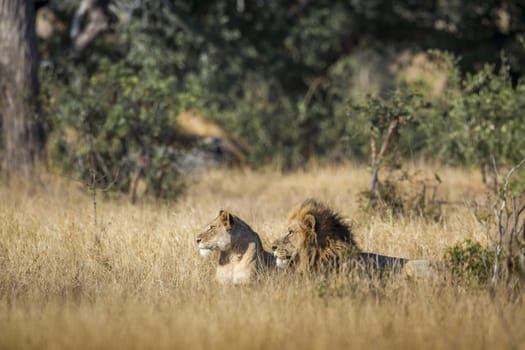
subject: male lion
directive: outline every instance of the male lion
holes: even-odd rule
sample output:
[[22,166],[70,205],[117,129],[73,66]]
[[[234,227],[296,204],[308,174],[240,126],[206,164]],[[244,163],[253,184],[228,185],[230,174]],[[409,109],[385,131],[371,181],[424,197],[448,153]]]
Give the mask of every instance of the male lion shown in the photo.
[[218,264],[216,271],[216,279],[222,283],[228,283],[239,284],[248,283],[254,279],[259,273],[270,270],[275,264],[275,260],[271,253],[265,251],[261,241],[257,233],[252,230],[251,227],[238,217],[224,210],[220,210],[219,215],[209,223],[206,229],[198,235],[196,240],[202,256],[208,256],[211,251],[215,250],[220,252]]
[[405,265],[410,266],[410,273],[416,275],[422,275],[431,263],[426,260],[411,260],[402,258],[385,256],[373,253],[362,252],[354,241],[350,227],[344,223],[340,216],[322,203],[313,199],[308,199],[289,215],[287,235],[273,242],[272,247],[276,261],[276,265],[281,268],[289,266],[293,269],[300,271],[307,271],[345,267],[351,269],[357,267],[368,273],[373,272],[393,271],[398,272],[404,269]]
[[289,265],[298,270],[304,271],[323,266],[337,266],[344,259],[350,256],[356,256],[360,251],[353,238],[351,230],[343,221],[339,215],[331,210],[324,204],[313,199],[308,199],[289,215],[288,222],[288,231],[286,235],[273,243],[272,248],[278,267],[284,267]]

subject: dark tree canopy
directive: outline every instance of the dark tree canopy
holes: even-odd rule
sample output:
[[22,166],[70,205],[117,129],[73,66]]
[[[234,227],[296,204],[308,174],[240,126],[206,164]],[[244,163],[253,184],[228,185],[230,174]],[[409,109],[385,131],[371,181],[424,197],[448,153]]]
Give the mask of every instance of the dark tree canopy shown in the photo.
[[[521,78],[525,71],[525,4],[521,1],[412,1],[353,0],[349,1],[252,1],[82,0],[50,0],[45,7],[53,14],[48,36],[39,40],[42,107],[46,130],[51,131],[47,149],[49,160],[66,172],[86,177],[94,166],[110,184],[118,173],[123,191],[130,187],[132,174],[143,173],[159,193],[167,190],[164,186],[194,155],[195,150],[176,122],[182,111],[197,110],[231,134],[231,138],[249,145],[251,164],[295,168],[314,158],[333,160],[367,159],[370,153],[368,124],[375,116],[359,112],[353,107],[373,96],[378,101],[387,101],[399,91],[415,91],[430,104],[432,108],[418,109],[409,128],[399,133],[400,152],[405,156],[425,156],[448,162],[476,165],[493,156],[513,162],[522,152],[497,146],[511,141],[518,146],[521,133],[516,112],[523,105]],[[488,127],[504,142],[489,142],[489,133],[475,133]],[[215,150],[218,145],[207,138],[204,146]],[[483,108],[483,114],[477,114],[476,105]],[[490,105],[482,103],[489,94]],[[364,110],[374,111],[374,103]],[[417,110],[408,105],[402,110]],[[498,85],[499,93],[490,87]]]

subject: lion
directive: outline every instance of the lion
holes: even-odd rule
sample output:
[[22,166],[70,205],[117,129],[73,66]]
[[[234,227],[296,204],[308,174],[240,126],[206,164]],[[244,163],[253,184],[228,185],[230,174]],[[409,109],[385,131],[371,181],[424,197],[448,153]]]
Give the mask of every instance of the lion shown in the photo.
[[260,237],[250,226],[238,217],[224,210],[220,210],[218,216],[208,224],[206,229],[198,235],[196,241],[198,245],[201,255],[208,256],[211,251],[219,251],[219,258],[216,270],[216,278],[220,283],[245,284],[249,283],[257,278],[260,274],[271,270],[275,265],[275,260],[272,254],[264,250]]
[[313,199],[307,199],[296,210],[292,211],[288,218],[288,231],[285,236],[275,241],[272,246],[277,267],[291,266],[297,270],[305,271],[318,268],[322,266],[337,266],[344,257],[359,254],[360,250],[355,242],[350,228],[338,214],[334,212],[323,203]]
[[351,229],[342,219],[340,215],[336,213],[323,203],[313,199],[307,199],[288,216],[288,231],[286,235],[274,241],[272,247],[277,267],[282,268],[290,267],[294,270],[303,272],[345,268],[350,269],[359,268],[361,272],[371,273],[388,271],[401,272],[408,265],[410,273],[416,276],[422,275],[431,263],[426,260],[412,260],[403,258],[386,256],[362,251],[355,242]]

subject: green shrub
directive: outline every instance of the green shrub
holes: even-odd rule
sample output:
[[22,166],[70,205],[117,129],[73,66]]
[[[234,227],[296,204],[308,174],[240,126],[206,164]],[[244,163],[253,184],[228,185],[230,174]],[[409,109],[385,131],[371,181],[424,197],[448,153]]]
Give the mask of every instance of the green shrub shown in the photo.
[[513,82],[507,61],[503,56],[499,69],[493,64],[486,64],[477,72],[464,75],[460,72],[458,60],[449,54],[434,52],[436,56],[441,58],[447,65],[449,74],[446,92],[446,100],[425,111],[418,126],[417,133],[424,137],[426,143],[423,147],[423,153],[448,162],[477,166],[492,165],[493,158],[500,165],[515,164],[525,156],[525,127],[521,115],[525,105],[525,82],[521,80]]
[[172,197],[181,189],[173,157],[177,140],[175,123],[180,101],[171,94],[177,85],[174,77],[164,75],[157,69],[135,69],[123,60],[117,63],[102,61],[96,70],[88,76],[70,66],[70,75],[75,75],[82,81],[77,85],[60,85],[53,81],[54,76],[50,72],[42,75],[42,85],[49,97],[45,104],[48,113],[53,114],[52,122],[52,131],[48,145],[48,155],[51,163],[66,174],[90,182],[95,171],[97,186],[123,192],[129,192],[133,177],[138,173],[142,172],[148,184],[148,190],[157,196]]
[[453,278],[457,282],[477,286],[486,285],[489,281],[492,275],[495,258],[495,252],[490,249],[482,247],[480,243],[467,239],[447,249],[444,256],[445,263]]

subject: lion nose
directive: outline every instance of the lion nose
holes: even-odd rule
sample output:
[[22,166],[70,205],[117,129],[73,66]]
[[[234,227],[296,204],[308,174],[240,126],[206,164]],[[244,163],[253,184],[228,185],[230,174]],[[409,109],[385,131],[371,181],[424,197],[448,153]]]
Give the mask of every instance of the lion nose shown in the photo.
[[197,244],[201,242],[201,238],[197,238],[196,240]]
[[277,245],[272,245],[271,249],[272,247],[272,251],[275,251],[277,249]]

